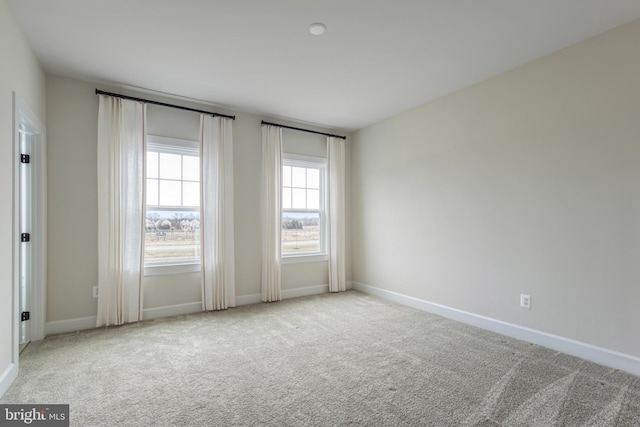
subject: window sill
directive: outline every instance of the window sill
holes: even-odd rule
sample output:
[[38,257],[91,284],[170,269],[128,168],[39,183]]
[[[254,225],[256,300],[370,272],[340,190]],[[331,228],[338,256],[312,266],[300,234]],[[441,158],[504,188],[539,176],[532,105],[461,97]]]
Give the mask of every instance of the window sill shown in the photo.
[[283,265],[287,264],[306,263],[325,262],[329,260],[328,254],[311,254],[307,255],[291,255],[282,257],[282,263]]
[[201,271],[201,263],[195,264],[181,264],[148,266],[144,268],[144,277],[153,276],[170,275],[177,274],[192,273]]

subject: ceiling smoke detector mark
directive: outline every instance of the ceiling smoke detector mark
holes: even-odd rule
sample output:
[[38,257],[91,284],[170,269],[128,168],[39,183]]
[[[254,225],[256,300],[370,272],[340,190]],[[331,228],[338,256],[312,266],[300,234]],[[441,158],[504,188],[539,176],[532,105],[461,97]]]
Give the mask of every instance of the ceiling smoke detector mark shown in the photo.
[[527,294],[521,294],[520,297],[520,307],[528,309],[532,308],[531,307],[531,296]]
[[313,35],[318,36],[324,34],[326,30],[326,26],[322,23],[314,23],[309,26],[309,32]]

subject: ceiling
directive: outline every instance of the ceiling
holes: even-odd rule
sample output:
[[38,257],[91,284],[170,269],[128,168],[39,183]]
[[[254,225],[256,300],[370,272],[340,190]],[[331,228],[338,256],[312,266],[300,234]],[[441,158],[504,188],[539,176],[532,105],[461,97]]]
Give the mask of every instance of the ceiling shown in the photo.
[[[226,0],[5,0],[46,72],[93,82],[154,91],[197,100],[233,110],[295,120],[347,131],[358,129],[480,81],[640,17],[640,0]],[[328,28],[323,36],[313,36],[307,31],[310,23],[323,22]]]

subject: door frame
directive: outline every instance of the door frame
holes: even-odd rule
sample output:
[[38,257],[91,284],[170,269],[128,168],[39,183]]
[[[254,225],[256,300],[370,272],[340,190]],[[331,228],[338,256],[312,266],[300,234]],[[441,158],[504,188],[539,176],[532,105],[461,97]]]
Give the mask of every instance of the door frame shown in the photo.
[[47,225],[46,142],[46,129],[44,125],[25,103],[13,92],[14,118],[14,216],[13,220],[14,240],[14,271],[13,278],[14,282],[13,343],[13,355],[14,363],[18,363],[18,357],[20,334],[20,301],[19,297],[20,287],[20,196],[20,138],[19,131],[21,126],[34,135],[31,151],[32,191],[32,238],[30,243],[32,247],[32,271],[31,286],[29,298],[30,306],[30,341],[42,340],[45,335],[46,305],[47,255]]

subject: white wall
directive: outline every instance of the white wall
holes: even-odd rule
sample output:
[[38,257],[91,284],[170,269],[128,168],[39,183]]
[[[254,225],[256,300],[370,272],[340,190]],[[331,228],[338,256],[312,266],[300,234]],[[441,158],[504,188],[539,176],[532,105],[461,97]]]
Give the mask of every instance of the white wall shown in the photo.
[[45,77],[42,69],[26,42],[4,0],[0,0],[0,198],[3,202],[0,206],[0,239],[0,379],[11,365],[13,344],[12,340],[13,324],[12,320],[13,292],[13,271],[14,261],[13,246],[17,231],[13,229],[13,207],[14,141],[13,93],[25,102],[44,124],[45,122]]
[[[354,133],[352,140],[352,198],[353,281],[640,357],[640,221],[640,61],[640,20],[619,28],[509,72]],[[533,309],[519,309],[519,293],[532,294]]]
[[[53,322],[95,316],[98,301],[92,297],[92,287],[97,284],[97,242],[96,151],[98,98],[95,94],[96,85],[72,79],[47,75],[48,133],[49,206],[48,219],[49,234],[48,321]],[[212,110],[237,116],[233,125],[234,149],[236,296],[257,296],[260,292],[261,252],[260,203],[261,131],[260,120],[269,118],[212,108]],[[190,274],[144,277],[144,308],[148,309],[200,301],[200,274]],[[198,140],[199,114],[149,105],[148,110],[149,134]],[[328,284],[327,267],[325,263],[283,265],[283,290]],[[298,132],[284,131],[285,150],[302,154],[326,156],[325,138]],[[98,85],[99,89],[199,108],[204,106]],[[307,126],[289,122],[282,123],[302,127]]]

